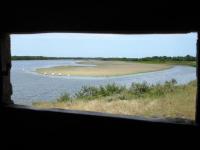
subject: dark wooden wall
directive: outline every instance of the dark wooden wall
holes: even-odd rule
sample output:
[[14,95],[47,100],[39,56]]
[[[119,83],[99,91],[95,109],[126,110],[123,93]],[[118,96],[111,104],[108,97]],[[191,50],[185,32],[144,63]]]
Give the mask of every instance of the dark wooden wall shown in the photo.
[[42,32],[101,32],[124,33],[152,33],[187,32],[194,31],[199,28],[198,11],[198,4],[191,1],[187,2],[183,2],[177,3],[175,1],[170,3],[166,2],[153,3],[152,1],[142,1],[140,2],[136,2],[128,4],[124,6],[122,2],[118,6],[105,4],[98,4],[95,6],[79,6],[64,5],[59,7],[53,6],[54,7],[49,7],[45,5],[40,5],[25,7],[15,7],[1,10],[1,24],[2,28],[0,30],[11,32],[19,33]]
[[[199,136],[199,127],[197,126],[172,124],[168,123],[159,123],[152,121],[139,120],[135,119],[119,118],[96,114],[92,115],[88,114],[82,114],[75,112],[62,112],[40,111],[17,107],[11,107],[1,104],[0,113],[0,132],[3,144],[9,146],[15,143],[23,145],[28,143],[33,146],[41,144],[51,148],[51,144],[65,145],[67,149],[71,141],[75,142],[74,146],[78,146],[79,141],[85,141],[85,144],[94,142],[99,144],[98,147],[114,139],[116,142],[112,144],[118,144],[122,141],[128,141],[132,148],[139,144],[142,146],[149,140],[154,147],[158,143],[162,143],[164,147],[173,143],[185,145],[192,138],[193,144],[198,143],[195,136]],[[79,8],[63,7],[59,8],[39,7],[32,8],[27,7],[17,9],[17,7],[11,9],[1,11],[1,21],[0,34],[11,33],[27,33],[50,32],[86,32],[109,33],[121,33],[125,34],[136,33],[180,33],[195,32],[200,30],[198,10],[198,5],[193,3],[177,4],[175,5],[162,2],[159,6],[152,3],[134,4],[124,7],[106,7],[106,4],[99,7],[83,7]],[[1,72],[1,95],[3,95],[3,75]]]

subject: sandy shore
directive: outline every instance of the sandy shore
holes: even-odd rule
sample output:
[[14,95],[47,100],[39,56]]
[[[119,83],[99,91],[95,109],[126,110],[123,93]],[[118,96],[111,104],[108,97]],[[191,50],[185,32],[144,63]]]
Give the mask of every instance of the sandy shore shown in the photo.
[[[100,61],[91,60],[87,61],[84,61],[77,63],[83,65],[83,64],[86,66],[59,66],[47,68],[42,68],[36,69],[36,72],[46,75],[51,75],[70,76],[116,76],[132,74],[147,72],[156,71],[171,68],[169,67],[173,67],[171,65],[163,64],[149,64],[132,62],[116,61]],[[93,66],[87,66],[87,64],[90,65],[95,65]]]

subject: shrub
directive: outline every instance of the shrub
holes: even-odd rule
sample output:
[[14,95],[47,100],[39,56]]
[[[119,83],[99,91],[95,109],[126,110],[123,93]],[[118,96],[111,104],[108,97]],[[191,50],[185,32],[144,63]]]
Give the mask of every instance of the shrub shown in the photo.
[[133,97],[127,90],[126,92],[122,92],[122,93],[118,95],[118,99],[123,100],[129,100],[133,98]]
[[165,90],[164,86],[160,84],[155,84],[157,85],[153,85],[151,86],[151,90],[149,94],[149,95],[153,97],[159,97],[164,95],[165,94]]
[[160,97],[158,96],[163,96],[171,92],[174,92],[177,88],[176,89],[175,84],[178,82],[174,79],[173,79],[169,81],[166,81],[163,85],[159,84],[153,85],[151,86],[151,90],[149,94],[151,95],[149,96]]
[[101,97],[110,96],[114,94],[116,94],[120,93],[126,89],[126,87],[124,86],[119,86],[114,83],[112,84],[108,84],[104,86],[96,87],[91,86],[87,87],[88,86],[83,86],[80,91],[75,94],[76,98],[79,99],[86,99],[88,100]]
[[166,93],[173,92],[175,89],[175,84],[178,82],[174,79],[170,80],[172,81],[166,81],[164,85],[163,85]]
[[105,88],[106,87],[100,86],[99,88],[99,92],[101,95],[102,96],[107,96],[108,94]]
[[98,93],[98,88],[97,87],[89,86],[91,87],[83,86],[80,91],[75,94],[76,98],[80,99],[84,98],[82,99],[88,99],[95,98],[100,95]]
[[125,90],[126,88],[123,86],[121,86],[121,87],[117,85],[114,83],[112,84],[107,84],[104,89],[105,89],[106,96],[109,96],[114,94],[118,94]]
[[171,80],[172,84],[177,84],[177,82],[174,78]]
[[[94,87],[96,86],[83,86],[80,91],[77,92],[73,98],[72,99],[68,93],[63,94],[58,100],[59,102],[63,102],[72,101],[73,99],[86,100],[90,100],[98,98],[107,97],[111,100],[119,99],[122,100],[126,100],[131,99],[136,96],[137,97],[158,97],[163,96],[171,92],[173,92],[177,89],[175,84],[178,82],[174,79],[167,81],[163,84],[150,85],[146,82],[140,83],[132,83],[129,89],[128,89],[124,86],[119,86],[114,83],[112,84],[108,84],[104,86]],[[196,83],[192,83],[190,84],[194,84]]]
[[148,84],[146,83],[148,82],[145,82],[141,83],[132,83],[130,88],[129,91],[131,93],[135,95],[136,96],[141,97],[142,96],[150,90],[150,88]]
[[71,101],[71,98],[69,94],[68,93],[64,93],[64,94],[60,96],[57,100],[59,102],[64,102]]

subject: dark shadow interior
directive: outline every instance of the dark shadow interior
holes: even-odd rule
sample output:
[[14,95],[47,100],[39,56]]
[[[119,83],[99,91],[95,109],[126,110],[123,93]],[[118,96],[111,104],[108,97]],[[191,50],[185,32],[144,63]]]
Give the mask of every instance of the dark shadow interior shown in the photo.
[[[200,24],[196,9],[192,9],[190,12],[186,11],[189,6],[185,5],[180,7],[168,5],[162,6],[157,6],[152,4],[145,7],[119,8],[103,8],[80,9],[76,11],[72,9],[37,9],[37,12],[34,8],[18,9],[13,9],[12,12],[5,13],[1,19],[2,25],[0,29],[0,67],[1,71],[0,78],[1,91],[0,112],[1,115],[0,120],[2,142],[28,144],[48,144],[45,146],[50,147],[50,142],[66,144],[69,142],[67,139],[87,140],[86,135],[92,140],[101,136],[106,138],[110,137],[123,140],[126,136],[131,136],[133,141],[138,140],[145,141],[153,138],[164,142],[166,140],[173,141],[178,139],[183,141],[192,138],[195,143],[195,136],[199,135],[200,112],[199,103],[199,93],[197,94],[196,117],[196,121],[194,125],[185,124],[181,124],[163,120],[147,120],[140,118],[128,117],[112,115],[107,115],[99,113],[93,113],[74,111],[52,110],[38,110],[26,107],[13,105],[9,102],[11,93],[10,78],[9,80],[11,63],[10,62],[10,52],[6,52],[9,48],[9,34],[26,33],[57,32],[112,33],[136,34],[147,33],[179,33],[198,32],[198,38],[199,38]],[[197,43],[197,57],[199,60],[199,39]],[[198,67],[197,74],[200,71]],[[66,139],[61,138],[63,135]]]

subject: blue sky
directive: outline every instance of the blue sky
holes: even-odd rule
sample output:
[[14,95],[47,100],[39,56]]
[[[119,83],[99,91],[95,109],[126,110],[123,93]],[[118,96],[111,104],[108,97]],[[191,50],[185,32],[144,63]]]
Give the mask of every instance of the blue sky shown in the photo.
[[132,57],[137,58],[153,56],[184,56],[188,54],[194,56],[196,55],[196,47],[197,35],[196,33],[180,34],[137,34],[133,35],[113,34],[98,34],[76,33],[45,33],[41,34],[11,34],[11,52],[13,57],[14,55],[21,56],[27,55],[28,56],[51,56],[60,57],[58,56],[67,57]]

